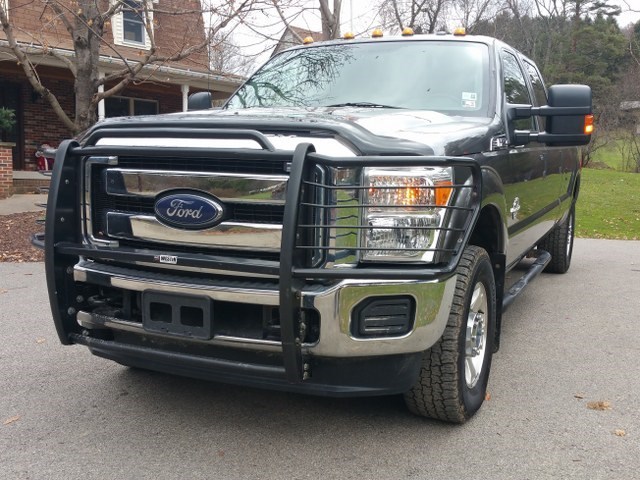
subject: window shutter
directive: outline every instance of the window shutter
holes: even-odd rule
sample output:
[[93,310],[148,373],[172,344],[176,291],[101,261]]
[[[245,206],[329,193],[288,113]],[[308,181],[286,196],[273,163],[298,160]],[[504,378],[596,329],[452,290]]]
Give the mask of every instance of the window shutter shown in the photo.
[[115,44],[119,45],[123,45],[124,41],[124,35],[123,30],[124,32],[123,21],[123,15],[121,11],[114,15],[111,20],[112,26],[112,31]]
[[[148,19],[150,23],[151,30],[153,31],[154,26],[153,21],[153,3],[157,3],[156,2],[150,3],[152,2],[148,2]],[[149,50],[151,47],[151,41],[147,32],[146,27],[144,33],[145,49]]]

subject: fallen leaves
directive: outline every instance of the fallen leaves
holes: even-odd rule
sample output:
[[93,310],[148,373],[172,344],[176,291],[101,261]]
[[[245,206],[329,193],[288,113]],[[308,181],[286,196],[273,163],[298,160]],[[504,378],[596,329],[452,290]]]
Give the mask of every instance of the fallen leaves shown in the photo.
[[606,401],[593,401],[587,403],[587,408],[593,410],[601,411],[610,410],[612,409],[610,402]]
[[37,337],[39,338],[36,338],[36,343],[38,344],[42,344],[46,342],[46,339],[41,337]]
[[0,215],[0,236],[2,240],[0,243],[0,262],[14,262],[18,263],[43,261],[44,256],[42,251],[32,246],[30,242],[32,234],[43,231],[44,226],[36,224],[36,220],[42,218],[42,212],[28,212],[6,215]]
[[21,416],[20,415],[16,415],[14,416],[9,418],[3,421],[3,425],[9,425],[20,420]]
[[[586,407],[591,410],[602,411],[611,410],[613,405],[608,401],[600,400],[598,401],[591,401],[586,403]],[[585,394],[581,393],[574,394],[574,398],[581,400],[585,398]]]
[[617,437],[622,437],[626,436],[626,431],[621,429],[617,429],[613,431],[614,435],[619,436]]

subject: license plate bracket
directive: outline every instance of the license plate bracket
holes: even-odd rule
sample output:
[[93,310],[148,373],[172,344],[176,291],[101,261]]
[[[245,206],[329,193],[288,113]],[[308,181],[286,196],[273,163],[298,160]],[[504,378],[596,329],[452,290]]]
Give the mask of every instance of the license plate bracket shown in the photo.
[[207,297],[184,295],[155,291],[145,291],[142,295],[142,310],[143,328],[150,332],[160,333],[199,339],[210,339],[212,335],[213,313],[212,300]]

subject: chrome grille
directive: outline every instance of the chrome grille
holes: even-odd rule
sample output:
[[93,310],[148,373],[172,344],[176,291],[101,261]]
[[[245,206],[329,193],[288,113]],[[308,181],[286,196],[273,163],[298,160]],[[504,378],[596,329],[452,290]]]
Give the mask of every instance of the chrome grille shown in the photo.
[[[267,161],[268,165],[256,173],[253,168],[258,161],[246,162],[236,161],[233,169],[223,161],[217,160],[208,165],[204,159],[189,159],[183,160],[162,158],[153,161],[131,157],[113,159],[109,164],[87,161],[90,205],[90,236],[100,242],[117,241],[121,244],[138,247],[193,251],[204,249],[208,252],[236,257],[241,256],[266,260],[277,260],[280,247],[286,185],[288,177],[284,171],[285,162]],[[221,200],[225,207],[225,217],[222,223],[208,230],[188,231],[171,228],[156,219],[154,208],[156,195],[172,189],[190,189],[208,192]],[[273,173],[277,166],[278,174]]]
[[228,158],[205,158],[171,157],[155,158],[151,162],[146,158],[127,156],[122,156],[118,158],[118,167],[132,169],[148,169],[151,165],[155,169],[166,169],[174,171],[194,171],[224,173],[240,173],[273,174],[278,175],[287,172],[287,162],[283,162],[278,160],[250,160],[244,159],[240,160],[232,157]]

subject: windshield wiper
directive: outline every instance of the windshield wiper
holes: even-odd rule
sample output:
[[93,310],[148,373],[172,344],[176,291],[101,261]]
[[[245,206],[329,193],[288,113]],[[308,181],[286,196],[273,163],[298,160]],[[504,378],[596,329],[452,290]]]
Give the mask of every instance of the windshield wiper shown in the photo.
[[401,109],[404,107],[393,106],[380,104],[369,102],[349,102],[345,103],[342,103],[327,105],[324,107],[353,107],[374,108],[384,108]]

